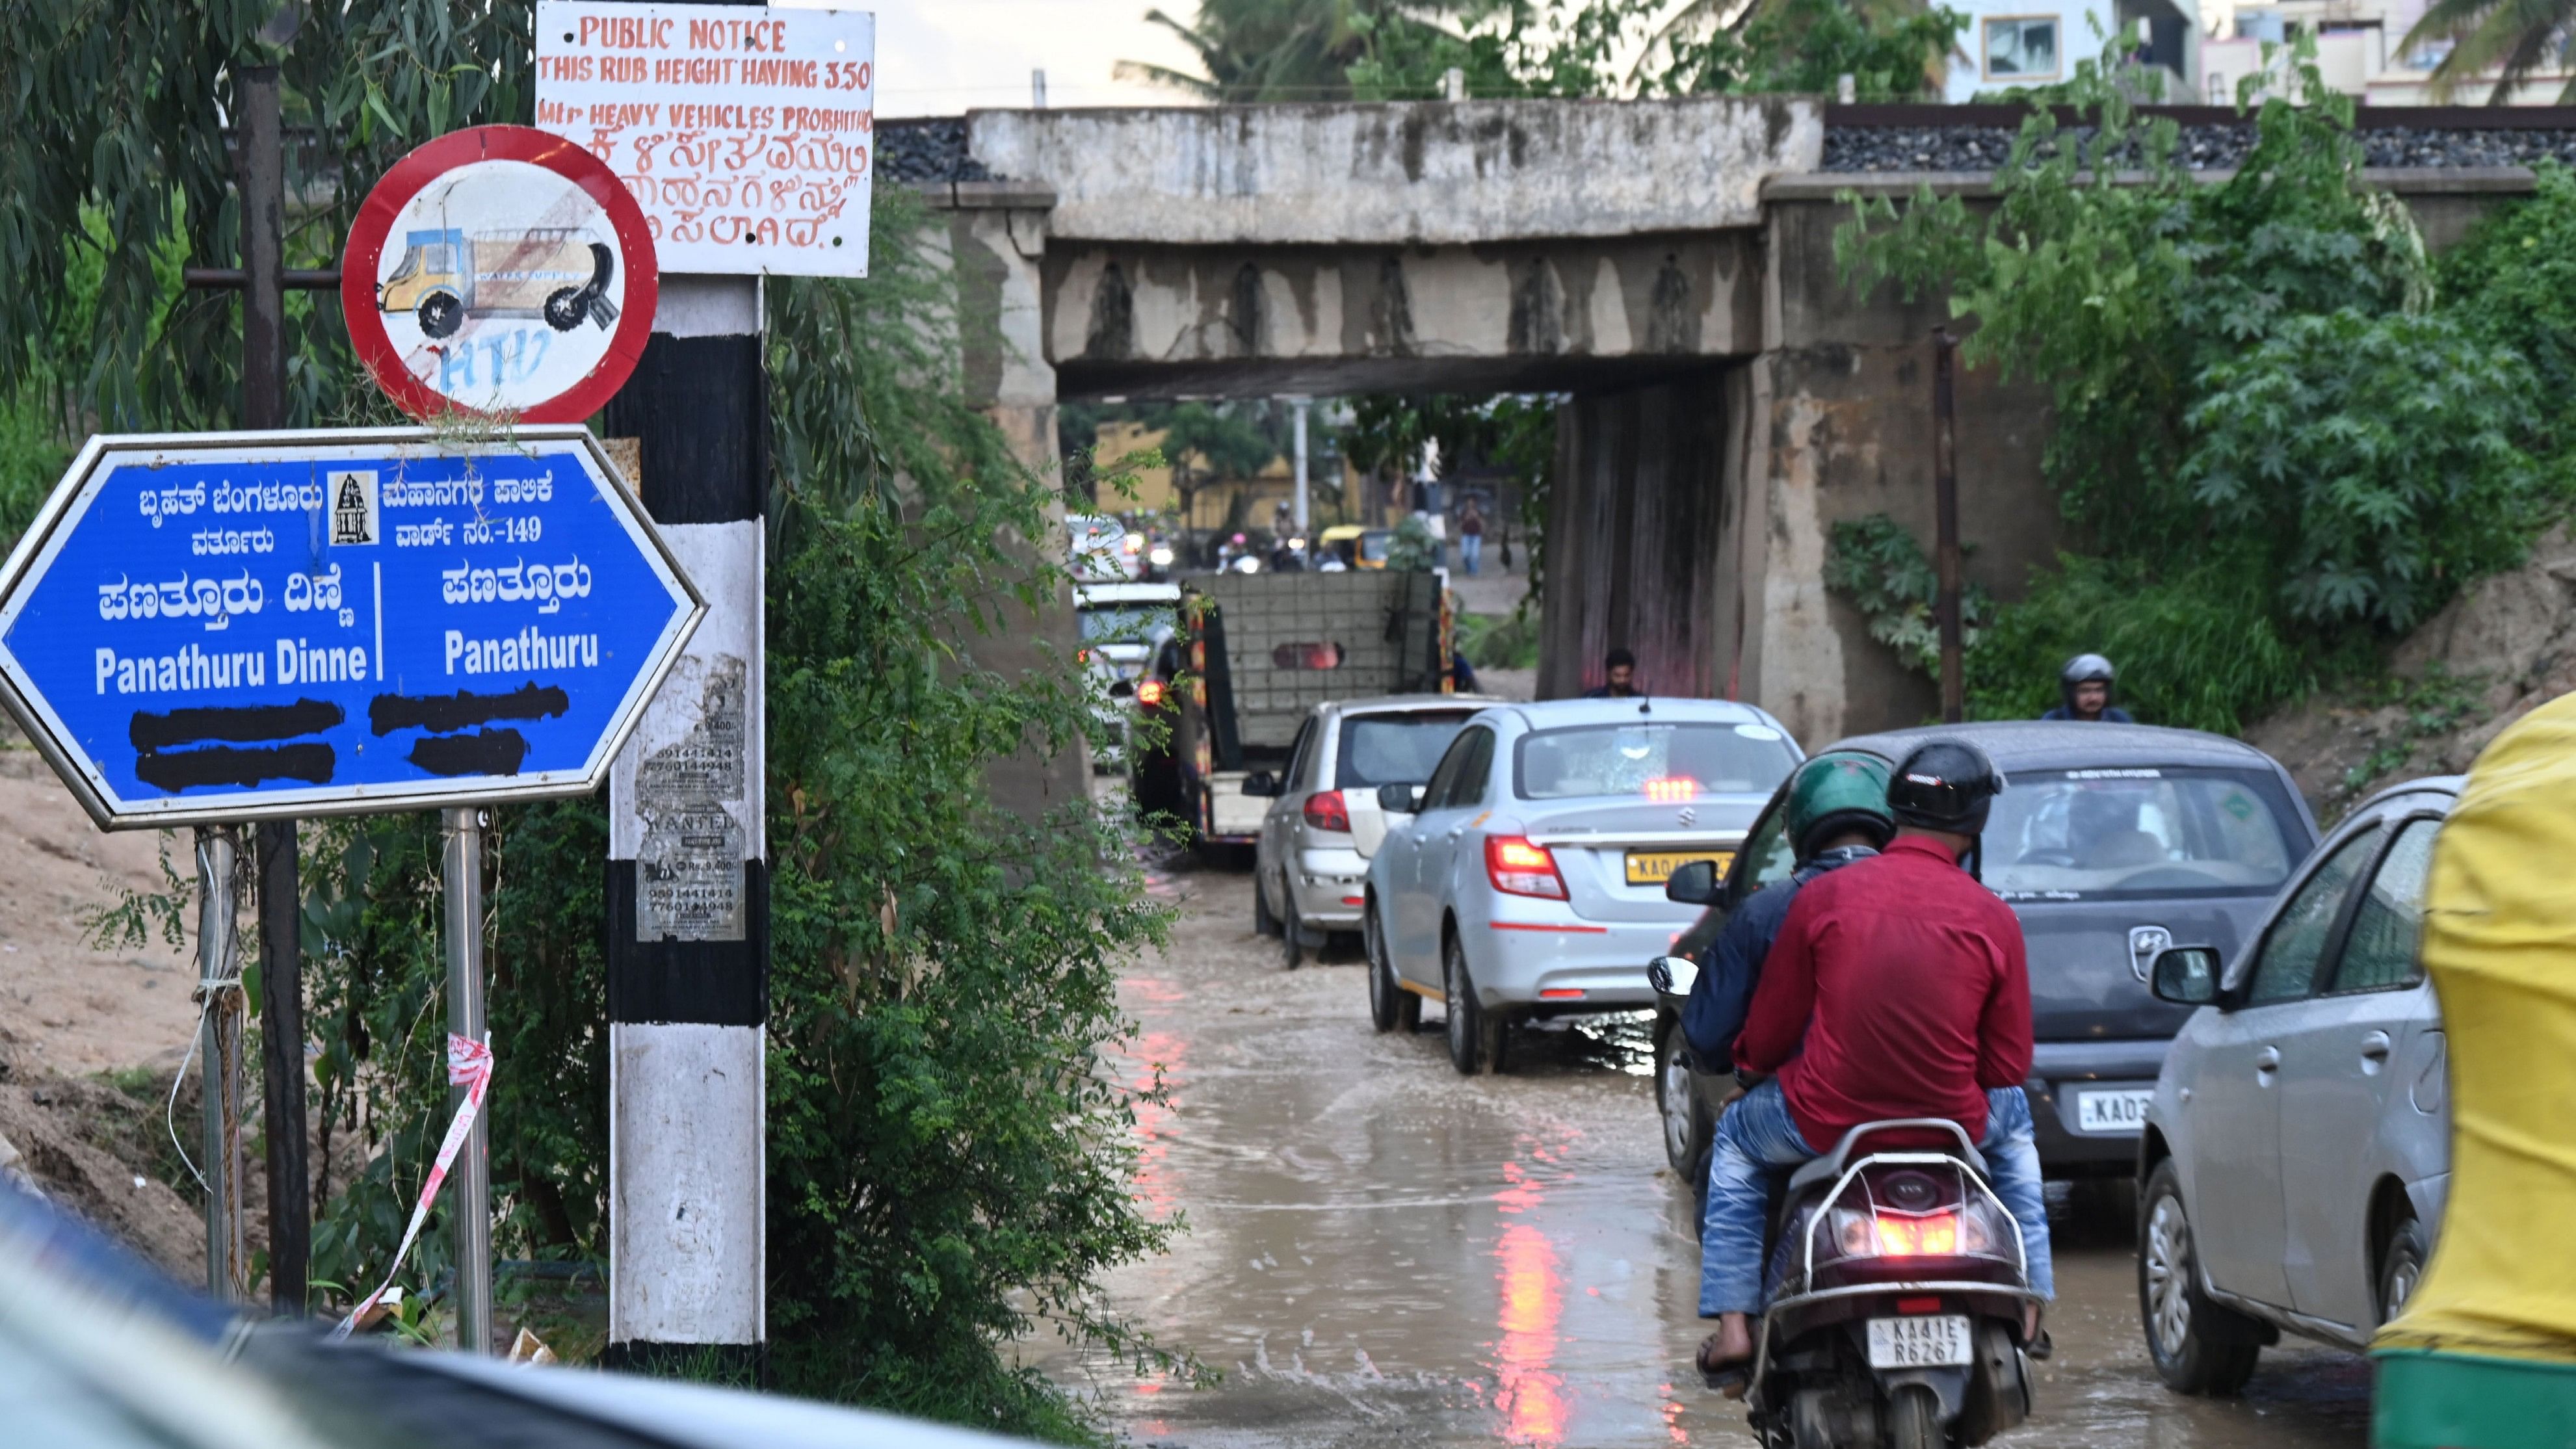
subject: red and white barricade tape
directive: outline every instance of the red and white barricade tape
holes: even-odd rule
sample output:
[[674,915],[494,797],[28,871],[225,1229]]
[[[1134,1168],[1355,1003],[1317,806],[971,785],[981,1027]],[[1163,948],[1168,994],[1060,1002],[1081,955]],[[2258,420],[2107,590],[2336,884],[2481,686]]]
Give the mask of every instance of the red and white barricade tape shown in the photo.
[[479,1043],[452,1033],[447,1038],[447,1069],[450,1086],[464,1086],[468,1090],[448,1129],[383,1284],[358,1305],[331,1335],[335,1341],[347,1337],[361,1318],[383,1299],[421,1230],[434,1201],[483,1106],[494,1067],[488,1039]]

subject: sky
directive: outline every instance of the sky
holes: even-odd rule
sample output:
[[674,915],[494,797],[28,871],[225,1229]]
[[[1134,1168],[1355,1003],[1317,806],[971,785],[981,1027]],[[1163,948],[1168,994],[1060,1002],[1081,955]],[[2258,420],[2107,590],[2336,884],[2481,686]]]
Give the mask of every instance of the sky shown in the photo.
[[[1197,73],[1189,48],[1160,26],[1147,25],[1142,16],[1157,0],[877,0],[877,112],[885,116],[956,115],[975,107],[1025,107],[1031,104],[1031,71],[1044,68],[1051,107],[1188,103],[1182,92],[1112,79],[1117,60],[1136,59]],[[1196,14],[1196,0],[1158,0],[1163,7],[1186,22]]]

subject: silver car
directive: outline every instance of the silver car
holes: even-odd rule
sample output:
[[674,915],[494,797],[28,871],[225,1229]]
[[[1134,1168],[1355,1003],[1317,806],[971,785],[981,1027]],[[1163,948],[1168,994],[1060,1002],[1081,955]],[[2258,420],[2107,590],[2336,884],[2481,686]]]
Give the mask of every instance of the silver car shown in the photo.
[[1377,797],[1379,786],[1425,780],[1468,718],[1493,701],[1473,695],[1417,694],[1325,703],[1315,707],[1296,735],[1284,775],[1255,772],[1245,781],[1244,794],[1273,797],[1257,832],[1255,848],[1255,931],[1280,938],[1287,965],[1296,966],[1306,946],[1322,946],[1327,932],[1360,930],[1367,856],[1377,848],[1389,823]]
[[1179,586],[1168,583],[1110,582],[1076,584],[1074,591],[1082,663],[1101,687],[1094,711],[1113,743],[1094,760],[1095,771],[1123,769],[1129,754],[1135,714],[1134,697],[1155,651],[1176,632],[1180,602]]
[[2459,776],[2419,779],[2377,794],[2332,833],[2271,908],[2250,949],[2231,962],[2211,947],[2176,946],[2155,958],[2154,987],[2163,999],[2200,1007],[2175,1038],[2149,1106],[2141,1141],[2140,1292],[2145,1335],[2160,1376],[2178,1392],[2224,1395],[2243,1386],[2261,1349],[2283,1330],[2357,1350],[2402,1307],[2426,1260],[2441,1217],[2449,1175],[2445,1040],[2438,1002],[2417,955],[2424,893],[2435,838],[2463,783]]
[[1421,787],[1385,786],[1385,808],[1419,807],[1409,822],[1391,829],[1370,862],[1364,909],[1373,1021],[1381,1031],[1416,1025],[1424,998],[1444,1002],[1451,1061],[1466,1075],[1498,1063],[1506,1024],[1531,1017],[1651,1008],[1656,1002],[1645,963],[1667,953],[1700,912],[1667,899],[1664,885],[1678,865],[1705,859],[1723,872],[1766,799],[1802,756],[1779,722],[1750,704],[1675,698],[1558,701],[1493,707],[1471,719]]

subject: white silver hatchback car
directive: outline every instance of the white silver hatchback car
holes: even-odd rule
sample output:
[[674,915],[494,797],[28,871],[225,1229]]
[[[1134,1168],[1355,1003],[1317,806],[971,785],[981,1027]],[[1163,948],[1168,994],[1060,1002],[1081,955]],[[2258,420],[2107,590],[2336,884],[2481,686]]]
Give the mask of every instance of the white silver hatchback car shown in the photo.
[[1369,854],[1377,848],[1388,825],[1377,794],[1381,785],[1425,780],[1468,718],[1493,700],[1475,695],[1413,694],[1328,702],[1316,706],[1297,732],[1284,773],[1252,772],[1243,783],[1246,796],[1271,796],[1255,844],[1255,932],[1281,939],[1286,965],[1296,967],[1306,946],[1323,946],[1327,933],[1361,929],[1362,884]]
[[2140,1299],[2145,1338],[2161,1378],[2178,1392],[2232,1394],[2252,1372],[2261,1347],[2285,1331],[2359,1350],[2411,1293],[2438,1229],[2450,1173],[2445,1038],[2438,1002],[2418,956],[2424,894],[2436,837],[2463,781],[2436,776],[2382,791],[2351,814],[2312,855],[2269,911],[2250,950],[2230,962],[2208,947],[2176,946],[2154,958],[2153,985],[2160,998],[2200,1007],[2174,1039],[2148,1109],[2140,1149]]
[[1363,907],[1373,1021],[1381,1031],[1417,1024],[1423,999],[1446,1003],[1449,1055],[1462,1074],[1498,1065],[1506,1024],[1531,1017],[1652,1008],[1656,999],[1644,967],[1693,924],[1699,909],[1667,900],[1664,885],[1679,864],[1708,859],[1723,873],[1752,819],[1802,754],[1777,721],[1756,707],[1732,702],[1652,697],[1517,704],[1488,708],[1468,721],[1422,786],[1384,786],[1381,805],[1392,815],[1418,811],[1389,831],[1370,862]]

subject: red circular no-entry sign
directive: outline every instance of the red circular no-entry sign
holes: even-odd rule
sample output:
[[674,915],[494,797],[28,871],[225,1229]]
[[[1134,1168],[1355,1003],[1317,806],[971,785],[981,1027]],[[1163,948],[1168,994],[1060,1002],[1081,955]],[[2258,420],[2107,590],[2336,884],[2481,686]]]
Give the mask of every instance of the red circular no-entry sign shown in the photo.
[[595,413],[632,373],[650,334],[659,282],[653,240],[636,200],[604,163],[573,141],[525,126],[490,125],[451,133],[420,146],[394,165],[369,194],[354,223],[343,263],[342,300],[356,353],[385,392],[415,418],[457,412],[511,416],[529,422],[580,422]]

